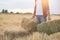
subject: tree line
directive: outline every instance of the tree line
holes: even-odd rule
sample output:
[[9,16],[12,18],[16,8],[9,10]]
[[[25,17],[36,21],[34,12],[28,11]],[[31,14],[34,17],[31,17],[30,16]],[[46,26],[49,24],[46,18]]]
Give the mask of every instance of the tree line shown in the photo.
[[2,9],[1,13],[8,13],[8,10]]
[[[2,9],[2,11],[0,13],[6,13],[4,14],[11,13],[15,13],[12,11],[10,12],[9,13],[7,9]],[[30,12],[22,13],[16,12],[16,14],[33,14]]]

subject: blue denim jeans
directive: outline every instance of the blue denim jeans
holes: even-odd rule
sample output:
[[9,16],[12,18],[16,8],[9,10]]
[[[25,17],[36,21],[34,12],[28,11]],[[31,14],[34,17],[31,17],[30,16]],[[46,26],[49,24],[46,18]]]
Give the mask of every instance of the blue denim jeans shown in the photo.
[[38,20],[36,20],[38,24],[43,23],[41,22],[46,22],[47,19],[42,16],[44,15],[36,15],[36,19]]

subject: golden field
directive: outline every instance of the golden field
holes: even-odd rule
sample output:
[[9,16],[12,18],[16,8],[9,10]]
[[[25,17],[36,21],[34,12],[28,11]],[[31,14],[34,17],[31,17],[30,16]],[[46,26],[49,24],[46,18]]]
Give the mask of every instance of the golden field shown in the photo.
[[[32,14],[0,14],[0,33],[2,34],[5,30],[14,31],[24,31],[26,30],[21,27],[21,22],[24,17],[28,18],[32,18]],[[19,37],[14,40],[59,40],[60,40],[60,32],[53,34],[50,35],[44,34],[44,38],[42,39],[42,35],[43,36],[41,33],[37,32],[32,32],[34,33],[25,37]],[[51,18],[51,20],[59,20],[60,18],[60,16],[52,15]],[[2,39],[1,38],[1,40],[2,40]]]

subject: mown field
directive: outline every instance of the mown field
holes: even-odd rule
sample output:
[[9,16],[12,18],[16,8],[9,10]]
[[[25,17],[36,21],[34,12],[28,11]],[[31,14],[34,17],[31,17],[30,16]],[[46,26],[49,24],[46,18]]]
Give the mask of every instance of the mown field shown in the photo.
[[30,15],[26,15],[20,14],[22,15],[18,14],[0,14],[0,27],[7,28],[9,31],[9,29],[13,30],[17,30],[15,29],[20,30],[21,24],[20,26],[21,22],[21,19],[25,17],[29,17],[28,18],[32,16]]
[[[25,31],[26,30],[21,27],[21,22],[23,18],[26,17],[26,18],[32,18],[32,15],[31,14],[0,14],[0,33],[2,35],[4,33],[5,30],[8,30],[8,31]],[[33,32],[33,34],[24,37],[17,37],[15,40],[60,40],[60,32],[54,34],[52,34],[48,36],[47,34],[44,34],[44,38],[42,39],[42,37],[43,35],[40,33],[39,32]],[[60,16],[55,16],[55,15],[53,15],[51,17],[52,22],[53,20],[59,20],[60,19]],[[0,38],[1,40],[4,40]],[[9,39],[6,39],[9,40]],[[2,37],[0,36],[0,37]],[[14,39],[13,40],[14,40]]]

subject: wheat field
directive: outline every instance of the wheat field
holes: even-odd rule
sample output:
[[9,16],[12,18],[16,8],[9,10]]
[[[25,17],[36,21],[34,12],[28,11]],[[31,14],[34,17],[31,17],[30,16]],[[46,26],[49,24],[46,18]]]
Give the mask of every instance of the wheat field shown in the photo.
[[[21,27],[21,22],[24,17],[28,18],[32,18],[32,15],[30,14],[22,15],[24,14],[0,14],[0,40],[4,40],[1,38],[1,35],[3,35],[4,31],[8,30],[9,31],[24,31],[26,30]],[[50,35],[44,34],[44,38],[42,39],[42,35],[43,37],[42,33],[37,32],[33,32],[33,33],[27,36],[14,38],[13,40],[56,40],[60,40],[60,32],[53,34]],[[59,20],[60,18],[60,16],[57,16],[53,15],[52,17],[51,15],[51,20]],[[8,38],[7,40],[9,40]]]

